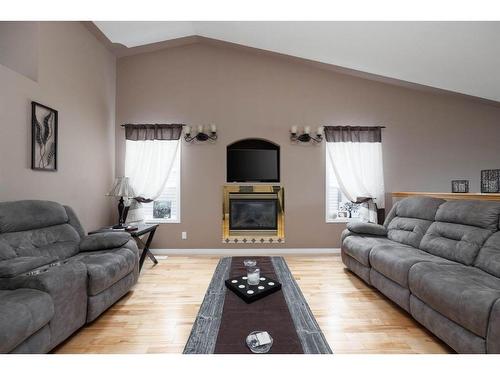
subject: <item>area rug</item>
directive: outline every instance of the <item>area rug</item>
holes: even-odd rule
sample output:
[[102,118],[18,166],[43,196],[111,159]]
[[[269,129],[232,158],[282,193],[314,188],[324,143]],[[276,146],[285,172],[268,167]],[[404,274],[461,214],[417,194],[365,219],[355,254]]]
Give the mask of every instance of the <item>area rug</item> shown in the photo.
[[275,340],[269,354],[331,354],[332,352],[296,282],[293,277],[283,257],[251,257],[257,260],[262,275],[266,275],[279,281],[283,285],[281,290],[251,304],[247,304],[241,299],[225,287],[224,281],[229,278],[244,274],[243,257],[227,257],[220,260],[217,266],[192,329],[190,336],[184,349],[184,354],[251,354],[245,343],[246,336],[251,332],[257,330],[268,331]]

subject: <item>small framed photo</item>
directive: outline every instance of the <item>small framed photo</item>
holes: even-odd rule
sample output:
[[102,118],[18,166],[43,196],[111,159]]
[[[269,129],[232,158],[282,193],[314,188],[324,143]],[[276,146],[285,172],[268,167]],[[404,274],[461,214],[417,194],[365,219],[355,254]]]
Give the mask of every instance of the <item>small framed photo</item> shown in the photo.
[[346,211],[339,211],[337,214],[337,218],[348,218],[348,212]]
[[57,147],[58,125],[58,111],[36,102],[32,101],[31,105],[32,111],[32,151],[31,169],[45,171],[57,171]]
[[469,180],[452,180],[452,193],[468,193],[469,191]]
[[153,219],[170,219],[171,217],[171,203],[173,202],[166,200],[157,200],[153,202]]

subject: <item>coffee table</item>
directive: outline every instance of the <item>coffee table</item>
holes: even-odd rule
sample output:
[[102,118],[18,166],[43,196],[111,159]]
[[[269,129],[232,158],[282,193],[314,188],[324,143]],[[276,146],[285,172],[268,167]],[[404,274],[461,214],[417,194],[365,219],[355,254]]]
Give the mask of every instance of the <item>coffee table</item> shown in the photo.
[[249,304],[227,289],[224,283],[226,279],[245,274],[245,268],[243,264],[244,257],[226,257],[219,261],[184,350],[184,354],[252,354],[245,343],[246,336],[253,331],[268,331],[275,341],[269,353],[282,354],[331,354],[332,352],[303,295],[293,277],[283,257],[249,257],[257,260],[261,273],[279,281],[283,285],[281,290]]

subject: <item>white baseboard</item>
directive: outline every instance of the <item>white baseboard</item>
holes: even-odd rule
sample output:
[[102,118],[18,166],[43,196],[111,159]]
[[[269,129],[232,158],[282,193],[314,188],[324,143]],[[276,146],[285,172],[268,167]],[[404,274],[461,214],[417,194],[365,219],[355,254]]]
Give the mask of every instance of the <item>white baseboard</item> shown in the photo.
[[309,255],[332,254],[340,254],[340,248],[275,248],[243,249],[224,249],[220,248],[218,249],[151,249],[151,252],[155,255],[212,255],[225,256],[266,255]]

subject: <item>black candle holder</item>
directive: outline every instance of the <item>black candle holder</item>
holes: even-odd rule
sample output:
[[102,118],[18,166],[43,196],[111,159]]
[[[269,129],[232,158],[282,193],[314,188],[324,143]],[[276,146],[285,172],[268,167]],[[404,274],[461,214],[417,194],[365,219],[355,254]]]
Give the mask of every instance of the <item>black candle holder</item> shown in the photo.
[[190,133],[186,133],[184,136],[185,141],[188,142],[199,141],[197,142],[214,141],[217,139],[217,132],[215,131],[211,131],[207,133],[203,131],[201,132],[197,132],[194,136]]
[[307,133],[300,134],[291,132],[291,136],[290,139],[295,142],[307,143],[312,142],[318,143],[322,142],[323,138],[322,134],[318,134],[314,137]]

